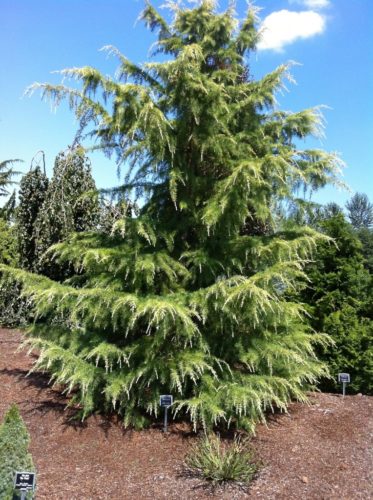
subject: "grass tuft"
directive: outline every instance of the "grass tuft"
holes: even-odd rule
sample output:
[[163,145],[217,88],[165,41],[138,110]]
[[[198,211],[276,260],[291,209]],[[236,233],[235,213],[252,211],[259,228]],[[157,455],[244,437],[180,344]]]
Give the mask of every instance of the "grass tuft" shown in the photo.
[[253,457],[253,451],[247,439],[242,439],[236,436],[231,444],[223,443],[218,435],[212,434],[204,437],[196,443],[186,457],[185,462],[188,472],[193,475],[201,477],[215,484],[222,484],[228,482],[234,482],[248,484],[253,478],[258,469]]

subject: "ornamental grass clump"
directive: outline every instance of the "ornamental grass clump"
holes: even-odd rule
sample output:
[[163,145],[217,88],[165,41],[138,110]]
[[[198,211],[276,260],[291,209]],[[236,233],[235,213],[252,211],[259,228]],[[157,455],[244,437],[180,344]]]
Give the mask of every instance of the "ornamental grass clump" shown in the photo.
[[230,444],[224,443],[216,434],[210,434],[203,437],[194,445],[185,460],[185,463],[188,473],[201,477],[216,484],[220,484],[231,481],[244,484],[250,483],[258,469],[258,464],[254,462],[253,452],[247,439],[242,439],[236,436]]

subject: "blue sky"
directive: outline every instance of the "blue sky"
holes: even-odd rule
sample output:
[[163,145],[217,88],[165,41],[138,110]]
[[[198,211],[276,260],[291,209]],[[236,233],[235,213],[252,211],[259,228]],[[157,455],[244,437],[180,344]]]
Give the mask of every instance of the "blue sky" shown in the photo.
[[[1,23],[0,44],[1,75],[0,82],[0,159],[19,158],[24,160],[23,170],[28,169],[33,156],[40,148],[46,152],[47,172],[51,172],[56,154],[71,144],[77,126],[73,115],[65,104],[54,111],[35,94],[31,97],[22,97],[26,87],[36,81],[60,83],[61,78],[52,71],[74,66],[93,65],[108,74],[113,74],[116,67],[115,59],[109,59],[98,49],[107,44],[114,44],[128,57],[138,63],[146,61],[154,37],[136,20],[144,4],[141,0],[0,0]],[[306,144],[339,152],[346,165],[343,178],[353,191],[365,192],[373,202],[373,64],[372,60],[373,38],[373,0],[257,0],[256,5],[261,8],[260,17],[265,28],[262,44],[249,60],[252,74],[258,78],[282,63],[291,60],[301,63],[291,71],[298,85],[288,85],[289,92],[278,96],[280,108],[295,111],[321,104],[330,107],[323,111],[326,120],[325,139],[311,140]],[[106,159],[101,153],[91,154],[94,176],[99,187],[108,187],[117,183],[115,162]],[[327,188],[314,197],[319,202],[335,201],[343,205],[350,196],[348,192]],[[247,6],[246,0],[237,0],[237,13],[242,18]],[[153,5],[160,7],[165,0],[154,0]],[[220,0],[220,8],[226,7],[229,0]]]

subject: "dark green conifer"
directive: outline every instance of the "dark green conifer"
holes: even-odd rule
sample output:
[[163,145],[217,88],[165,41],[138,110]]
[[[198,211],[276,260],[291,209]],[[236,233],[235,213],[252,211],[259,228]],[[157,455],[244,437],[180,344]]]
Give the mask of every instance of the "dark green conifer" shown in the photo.
[[21,180],[19,194],[19,205],[17,209],[17,229],[20,260],[21,267],[28,270],[36,270],[37,259],[35,225],[40,211],[45,199],[48,186],[48,178],[41,168],[37,167],[24,175]]
[[329,391],[341,390],[336,378],[339,372],[348,372],[351,376],[351,382],[347,389],[352,392],[361,392],[371,394],[373,390],[373,336],[372,277],[368,270],[363,267],[365,263],[362,246],[354,229],[345,219],[341,211],[330,212],[328,205],[318,224],[320,229],[334,241],[321,243],[314,255],[312,262],[307,265],[306,271],[310,281],[300,294],[300,300],[309,306],[310,324],[315,330],[327,333],[333,340],[334,344],[321,349],[318,356],[329,365],[332,378],[322,380],[321,389]]
[[62,269],[50,261],[50,255],[45,254],[51,245],[64,240],[71,233],[91,230],[96,227],[98,220],[98,203],[95,183],[92,177],[90,163],[82,147],[77,147],[60,153],[56,158],[52,178],[47,190],[44,201],[36,220],[33,222],[36,245],[36,269],[43,274],[59,279],[65,274]]
[[363,246],[363,252],[365,259],[365,265],[372,275],[373,269],[373,205],[369,200],[366,194],[356,193],[346,205],[348,217],[358,236]]
[[30,437],[26,427],[20,414],[17,406],[13,405],[8,411],[5,416],[3,422],[0,426],[0,498],[3,500],[12,500],[19,497],[13,495],[14,491],[13,487],[14,481],[14,476],[16,471],[24,471],[31,472],[35,470],[31,456],[28,452]]

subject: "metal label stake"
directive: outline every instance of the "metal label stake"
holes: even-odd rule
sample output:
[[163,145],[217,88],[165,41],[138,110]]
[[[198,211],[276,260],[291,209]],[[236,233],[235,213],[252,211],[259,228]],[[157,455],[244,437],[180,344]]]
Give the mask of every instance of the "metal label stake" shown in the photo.
[[165,407],[164,416],[164,430],[165,434],[167,432],[168,420],[168,406]]
[[339,373],[338,376],[338,382],[342,383],[342,394],[343,398],[345,397],[346,389],[346,384],[349,383],[350,383],[350,374],[346,373]]
[[168,409],[173,403],[173,396],[171,395],[161,395],[160,398],[160,406],[165,408],[164,415],[164,432],[166,433],[168,429]]

